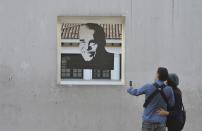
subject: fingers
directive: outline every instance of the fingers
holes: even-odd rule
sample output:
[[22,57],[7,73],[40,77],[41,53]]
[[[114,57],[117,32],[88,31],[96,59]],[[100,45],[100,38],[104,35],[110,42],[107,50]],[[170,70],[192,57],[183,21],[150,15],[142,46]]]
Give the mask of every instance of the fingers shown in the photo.
[[163,108],[158,108],[160,109],[157,109],[155,113],[156,113],[160,115],[165,111]]
[[161,114],[162,111],[159,109],[157,110],[156,111],[157,114]]
[[165,109],[161,108],[157,109],[160,111],[167,111]]
[[158,108],[156,111],[159,112],[164,110],[162,108]]
[[161,112],[160,111],[156,111],[156,114],[161,114]]

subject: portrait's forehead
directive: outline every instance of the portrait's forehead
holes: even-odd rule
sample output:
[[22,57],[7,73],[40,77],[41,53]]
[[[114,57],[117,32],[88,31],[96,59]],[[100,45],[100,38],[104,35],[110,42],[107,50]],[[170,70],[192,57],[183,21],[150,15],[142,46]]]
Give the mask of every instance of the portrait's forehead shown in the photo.
[[80,39],[85,39],[86,38],[93,37],[94,31],[93,29],[90,29],[86,26],[81,26],[80,28],[79,35]]

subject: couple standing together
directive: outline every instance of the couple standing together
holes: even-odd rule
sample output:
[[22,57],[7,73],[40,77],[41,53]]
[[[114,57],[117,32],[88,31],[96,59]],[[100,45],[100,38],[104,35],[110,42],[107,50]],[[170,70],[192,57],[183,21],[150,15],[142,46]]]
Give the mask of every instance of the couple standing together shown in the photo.
[[144,112],[143,115],[142,131],[166,131],[166,126],[168,127],[168,131],[181,131],[182,127],[179,127],[179,122],[178,124],[177,118],[179,114],[183,107],[182,98],[182,94],[179,88],[178,89],[179,80],[177,75],[175,74],[168,74],[168,70],[167,69],[163,67],[159,67],[157,70],[155,81],[153,84],[146,84],[140,88],[136,89],[130,86],[127,91],[128,93],[132,95],[137,96],[144,94],[145,94]]

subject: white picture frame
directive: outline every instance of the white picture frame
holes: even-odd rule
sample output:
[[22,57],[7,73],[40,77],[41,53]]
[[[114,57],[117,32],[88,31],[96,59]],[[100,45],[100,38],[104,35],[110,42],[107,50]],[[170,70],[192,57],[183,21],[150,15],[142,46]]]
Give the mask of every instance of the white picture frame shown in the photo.
[[[58,16],[57,19],[57,83],[60,85],[124,85],[125,83],[125,16]],[[121,39],[106,39],[107,44],[108,43],[121,43],[121,47],[107,47],[108,51],[112,50],[117,52],[117,54],[120,53],[121,60],[119,61],[120,63],[118,70],[119,68],[119,74],[116,72],[117,68],[114,68],[110,73],[110,79],[92,79],[92,70],[88,69],[83,70],[83,79],[70,79],[72,78],[66,79],[62,79],[61,76],[61,55],[64,54],[70,53],[71,54],[75,54],[80,53],[78,48],[73,46],[64,47],[63,48],[62,43],[79,43],[79,39],[62,39],[62,26],[67,23],[72,23],[76,24],[87,23],[108,24],[121,24],[122,27],[121,32]],[[118,60],[119,59],[115,57],[119,55],[114,56],[114,61]],[[120,79],[115,78],[118,76]]]

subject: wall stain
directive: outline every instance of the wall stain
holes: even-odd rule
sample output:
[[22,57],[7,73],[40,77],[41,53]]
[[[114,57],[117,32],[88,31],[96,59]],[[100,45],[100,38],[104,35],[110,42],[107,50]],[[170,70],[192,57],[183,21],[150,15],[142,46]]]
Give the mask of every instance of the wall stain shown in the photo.
[[5,87],[10,86],[12,86],[9,84],[13,83],[14,79],[14,75],[13,70],[10,66],[5,65],[1,64],[3,65],[0,65],[0,85],[4,87],[7,86]]

